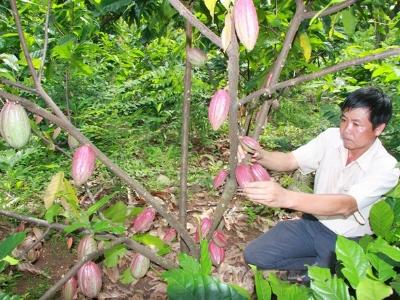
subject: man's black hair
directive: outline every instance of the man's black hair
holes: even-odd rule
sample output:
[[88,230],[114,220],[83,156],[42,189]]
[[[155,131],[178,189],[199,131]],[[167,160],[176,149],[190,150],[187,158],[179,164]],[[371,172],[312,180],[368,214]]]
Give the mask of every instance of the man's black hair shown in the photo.
[[365,108],[369,109],[370,113],[369,119],[372,124],[373,129],[383,123],[387,125],[392,115],[392,104],[390,99],[381,89],[373,87],[368,87],[366,88],[361,88],[352,92],[347,96],[345,100],[340,106],[342,112],[353,109],[358,108]]

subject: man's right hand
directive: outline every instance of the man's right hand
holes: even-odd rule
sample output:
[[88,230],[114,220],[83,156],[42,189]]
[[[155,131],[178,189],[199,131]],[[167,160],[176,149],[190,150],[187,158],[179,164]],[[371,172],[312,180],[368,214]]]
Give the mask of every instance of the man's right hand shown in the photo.
[[252,163],[257,162],[262,159],[262,154],[263,150],[262,149],[256,150],[252,148],[249,147],[243,143],[242,142],[241,137],[239,137],[238,154],[237,152],[238,162],[239,164],[242,160],[243,161],[247,154],[251,156],[251,161]]

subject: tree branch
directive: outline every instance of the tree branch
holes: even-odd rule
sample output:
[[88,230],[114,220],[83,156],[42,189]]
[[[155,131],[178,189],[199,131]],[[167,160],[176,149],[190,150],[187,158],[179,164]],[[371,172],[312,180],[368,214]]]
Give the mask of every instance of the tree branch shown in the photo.
[[51,9],[51,0],[48,0],[48,6],[46,14],[46,18],[45,25],[44,34],[45,34],[43,50],[42,56],[40,69],[38,75],[38,80],[41,81],[41,76],[42,78],[45,63],[47,50],[48,44],[48,34],[49,20]]
[[[326,9],[317,16],[322,17],[333,14],[339,11],[348,7],[357,2],[357,0],[348,0],[332,6]],[[314,11],[308,11],[304,13],[304,18],[307,19],[312,18],[320,12]]]
[[331,66],[323,69],[314,73],[301,76],[288,80],[278,83],[268,88],[264,88],[254,92],[243,98],[239,101],[240,105],[243,105],[255,98],[265,95],[274,93],[276,90],[281,89],[318,78],[326,75],[332,73],[339,71],[351,66],[360,65],[371,61],[383,59],[388,57],[400,55],[400,48],[391,48],[391,49],[383,51],[379,53],[369,55],[359,58],[354,59]]
[[102,152],[85,136],[68,121],[52,114],[51,113],[28,100],[24,98],[16,96],[0,90],[0,97],[2,97],[19,103],[30,111],[39,115],[62,128],[69,133],[82,144],[90,144],[95,153],[97,158],[111,171],[116,175],[130,187],[136,191],[145,201],[155,208],[158,213],[165,218],[170,225],[175,228],[188,245],[192,253],[197,253],[198,251],[193,239],[188,232],[168,211],[163,203],[155,198],[138,182],[132,178],[124,171],[120,167],[114,163]]
[[0,77],[0,82],[7,85],[23,90],[31,93],[37,95],[37,91],[35,89],[28,87],[23,84],[18,82],[14,82],[7,79],[3,78]]
[[207,38],[213,43],[217,46],[222,49],[222,43],[220,37],[213,32],[204,24],[199,20],[178,0],[168,0],[171,5],[177,10],[179,14],[187,20],[192,26],[196,28]]
[[[191,94],[192,82],[192,66],[188,58],[189,57],[188,53],[192,45],[192,26],[187,20],[185,25],[186,43],[186,62],[184,80],[184,90],[182,112],[181,149],[181,157],[180,180],[180,190],[179,213],[179,221],[186,229],[187,217],[187,192],[188,188],[187,184],[188,164],[188,157],[189,137],[190,117]],[[182,239],[180,246],[182,252],[187,252],[187,246]]]

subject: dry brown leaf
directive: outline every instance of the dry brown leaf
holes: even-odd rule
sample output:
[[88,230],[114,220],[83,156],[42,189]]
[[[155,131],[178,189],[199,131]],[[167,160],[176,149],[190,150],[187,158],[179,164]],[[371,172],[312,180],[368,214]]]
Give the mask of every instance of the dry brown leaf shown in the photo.
[[69,250],[70,250],[73,244],[73,237],[69,237],[66,242],[67,248]]
[[18,265],[18,270],[22,272],[28,272],[37,275],[41,275],[45,277],[50,279],[51,278],[47,273],[35,266],[30,263],[22,263]]

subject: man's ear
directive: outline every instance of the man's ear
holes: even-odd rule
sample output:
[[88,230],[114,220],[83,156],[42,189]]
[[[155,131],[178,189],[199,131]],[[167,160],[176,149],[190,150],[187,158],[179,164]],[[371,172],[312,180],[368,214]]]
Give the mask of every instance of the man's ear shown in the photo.
[[374,129],[375,136],[377,137],[382,133],[386,126],[386,125],[387,124],[383,123],[379,125]]

